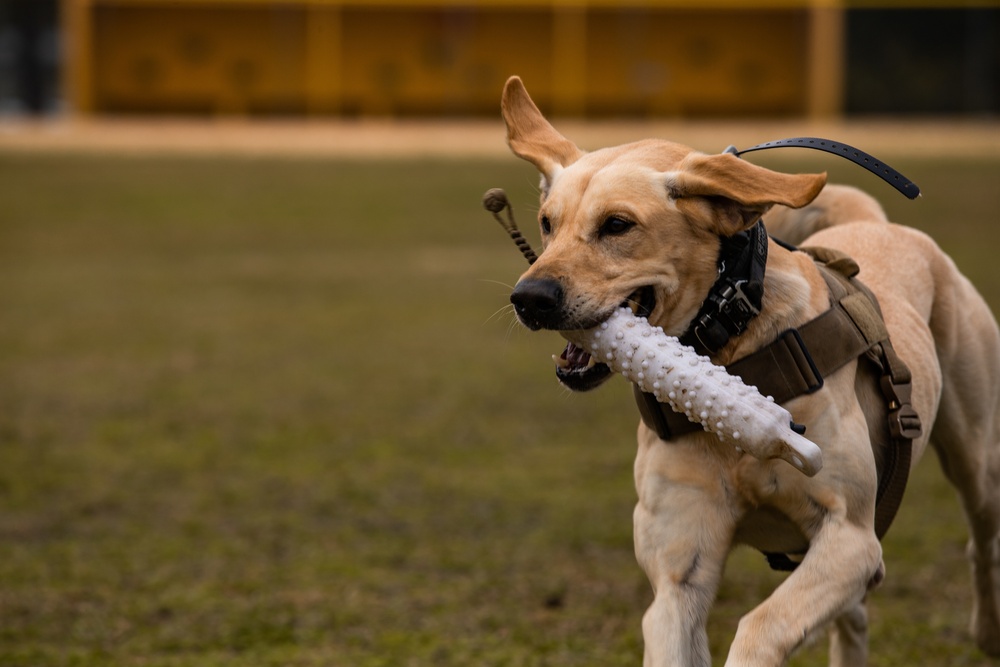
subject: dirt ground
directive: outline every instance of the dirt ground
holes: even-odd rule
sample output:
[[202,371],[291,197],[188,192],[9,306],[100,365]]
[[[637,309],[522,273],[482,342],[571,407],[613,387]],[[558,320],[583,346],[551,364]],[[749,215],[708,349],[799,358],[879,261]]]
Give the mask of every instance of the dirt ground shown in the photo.
[[[0,120],[0,151],[83,151],[87,152],[240,155],[282,155],[332,157],[498,157],[507,155],[502,120],[402,120],[380,119],[346,120],[167,119],[129,118],[64,118],[52,120]],[[654,121],[591,121],[555,119],[553,124],[585,150],[648,137],[668,138],[706,152],[719,152],[731,144],[743,148],[771,140],[801,136],[817,136],[844,142],[878,156],[995,156],[1000,154],[1000,119],[860,120],[817,122],[801,119],[716,122]]]

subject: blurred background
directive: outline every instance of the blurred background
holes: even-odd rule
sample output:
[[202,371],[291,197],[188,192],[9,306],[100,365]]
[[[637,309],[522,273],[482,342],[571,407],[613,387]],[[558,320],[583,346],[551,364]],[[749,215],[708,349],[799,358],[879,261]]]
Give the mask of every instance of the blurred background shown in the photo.
[[[555,380],[549,357],[564,347],[556,333],[530,333],[513,321],[508,294],[526,264],[480,203],[487,188],[505,187],[527,238],[536,245],[537,172],[507,152],[498,104],[504,80],[517,73],[560,131],[586,149],[659,135],[709,152],[800,135],[826,136],[874,153],[920,185],[924,196],[912,202],[849,162],[814,151],[752,153],[752,162],[788,173],[829,171],[831,181],[857,185],[880,199],[892,219],[932,234],[999,313],[1000,4],[993,2],[785,0],[485,1],[381,0],[0,0],[0,665],[43,667],[352,667],[637,665],[642,660],[641,619],[652,592],[632,553],[636,411],[626,382],[571,397]],[[871,599],[872,665],[989,666],[967,633],[971,599],[962,512],[933,455],[916,469],[898,518],[883,543],[889,575]],[[735,551],[709,625],[715,664],[721,665],[740,618],[782,581],[755,551]],[[795,667],[827,665],[820,640],[793,659]]]
[[641,0],[617,2],[606,0],[166,0],[3,0],[0,4],[0,114],[106,113],[320,116],[495,116],[499,89],[510,73],[522,74],[544,111],[562,115],[592,117],[724,117],[948,114],[995,115],[1000,109],[1000,5],[989,0]]

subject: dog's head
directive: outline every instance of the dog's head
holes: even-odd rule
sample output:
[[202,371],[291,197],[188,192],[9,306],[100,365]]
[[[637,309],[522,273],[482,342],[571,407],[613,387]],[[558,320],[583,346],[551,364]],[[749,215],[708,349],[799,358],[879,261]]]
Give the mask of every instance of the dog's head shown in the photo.
[[[752,227],[774,203],[798,208],[810,202],[825,185],[826,175],[786,175],[755,166],[729,154],[707,155],[675,143],[659,140],[647,140],[586,153],[554,129],[534,104],[519,78],[511,77],[505,87],[501,106],[511,151],[535,165],[541,174],[541,203],[538,216],[544,250],[535,263],[521,276],[511,296],[519,320],[530,329],[572,330],[590,328],[608,318],[620,306],[627,305],[673,336],[686,331],[715,281],[721,239]],[[571,344],[557,363],[558,378],[570,389],[585,390],[599,385],[611,372]]]

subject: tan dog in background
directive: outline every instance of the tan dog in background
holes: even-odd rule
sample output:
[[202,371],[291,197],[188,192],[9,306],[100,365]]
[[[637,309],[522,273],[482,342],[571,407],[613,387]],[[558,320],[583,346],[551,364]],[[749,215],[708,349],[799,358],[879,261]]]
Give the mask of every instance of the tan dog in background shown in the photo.
[[[809,244],[837,249],[853,257],[862,268],[859,277],[878,297],[895,350],[913,373],[913,405],[923,420],[923,435],[912,443],[914,464],[931,442],[960,495],[971,530],[969,553],[975,581],[974,636],[983,651],[1000,655],[998,530],[1000,519],[1000,333],[987,305],[928,236],[887,222],[879,204],[859,191],[825,184],[825,175],[787,175],[760,168],[729,154],[705,155],[669,141],[648,140],[586,153],[556,131],[530,99],[519,78],[512,77],[504,89],[502,108],[511,150],[537,167],[543,179],[539,220],[545,250],[517,284],[510,298],[521,321],[533,329],[571,330],[594,327],[627,301],[643,300],[652,323],[679,337],[688,327],[716,278],[720,238],[746,230],[766,212],[765,224],[797,241],[810,232]],[[640,423],[635,474],[638,499],[634,514],[635,551],[656,595],[642,621],[646,666],[710,666],[706,622],[729,551],[738,543],[785,554],[809,549],[801,564],[770,596],[741,620],[726,665],[781,666],[811,632],[832,621],[831,665],[863,666],[867,659],[866,592],[883,576],[882,550],[874,531],[876,468],[862,407],[855,393],[856,360],[827,377],[823,388],[784,405],[823,451],[824,469],[810,479],[782,461],[759,461],[700,431],[665,442]],[[712,360],[724,366],[759,349],[785,330],[805,323],[829,308],[828,288],[810,256],[769,242],[762,310],[743,334],[732,339]],[[590,389],[607,376],[589,380],[585,354],[564,361],[560,376],[571,389]]]

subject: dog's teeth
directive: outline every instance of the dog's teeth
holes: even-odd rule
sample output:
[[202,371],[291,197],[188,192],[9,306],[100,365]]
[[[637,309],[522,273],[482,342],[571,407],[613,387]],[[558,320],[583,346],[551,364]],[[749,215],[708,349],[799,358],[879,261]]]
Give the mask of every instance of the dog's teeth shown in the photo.
[[597,361],[595,357],[591,356],[588,361],[587,367],[588,369],[597,365]]
[[552,358],[556,366],[559,368],[565,369],[569,367],[569,363],[566,359],[559,355],[553,354]]

